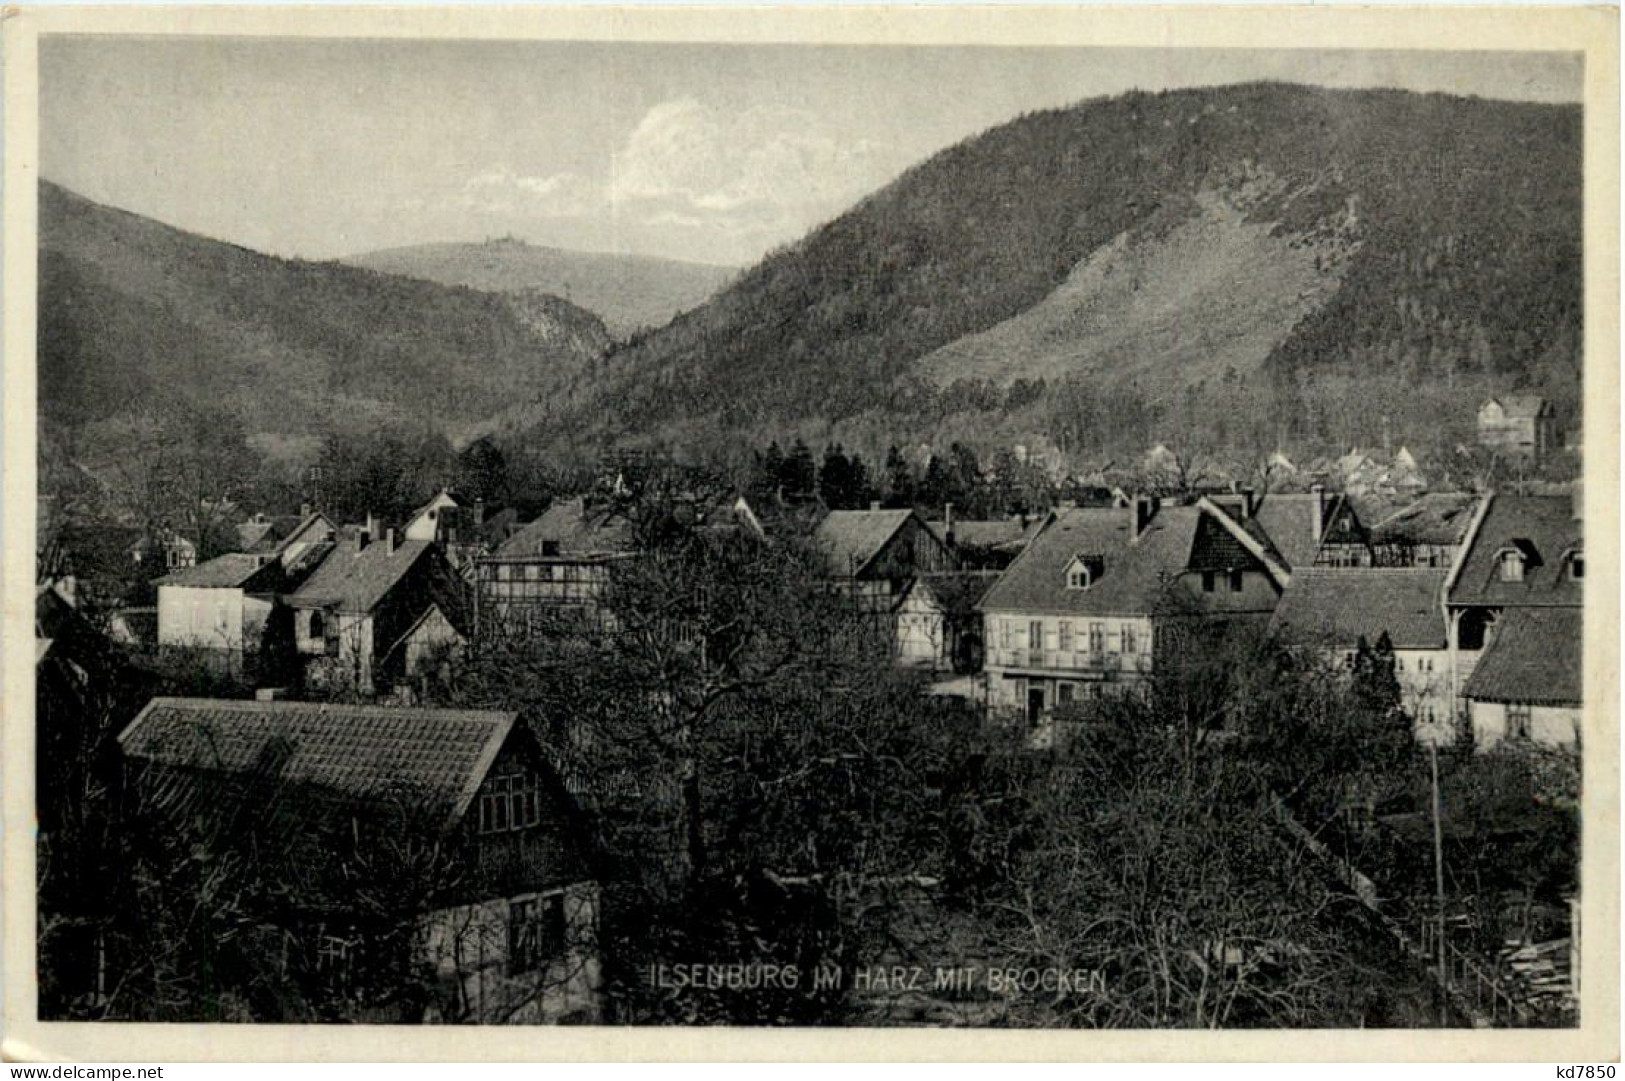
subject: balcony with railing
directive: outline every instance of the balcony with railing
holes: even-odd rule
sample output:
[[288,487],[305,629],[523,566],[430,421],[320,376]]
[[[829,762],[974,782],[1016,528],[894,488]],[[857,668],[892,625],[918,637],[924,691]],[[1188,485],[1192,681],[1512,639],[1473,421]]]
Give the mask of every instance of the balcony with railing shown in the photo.
[[1150,655],[1142,653],[1123,654],[1099,650],[1068,650],[1048,649],[996,648],[990,651],[989,665],[1002,668],[1083,673],[1113,678],[1144,673],[1150,670]]

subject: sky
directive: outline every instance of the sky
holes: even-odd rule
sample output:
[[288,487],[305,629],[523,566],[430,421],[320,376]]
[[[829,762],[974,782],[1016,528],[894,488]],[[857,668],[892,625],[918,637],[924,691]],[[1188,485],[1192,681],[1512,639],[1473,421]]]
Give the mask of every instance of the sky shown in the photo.
[[539,244],[743,266],[802,235],[935,152],[1022,113],[1122,92],[1272,79],[1336,86],[1384,86],[1536,101],[1580,101],[1583,68],[1578,54],[1530,53],[757,45],[338,40],[60,36],[41,41],[41,174],[97,201],[273,254],[322,260],[407,244],[513,236]]

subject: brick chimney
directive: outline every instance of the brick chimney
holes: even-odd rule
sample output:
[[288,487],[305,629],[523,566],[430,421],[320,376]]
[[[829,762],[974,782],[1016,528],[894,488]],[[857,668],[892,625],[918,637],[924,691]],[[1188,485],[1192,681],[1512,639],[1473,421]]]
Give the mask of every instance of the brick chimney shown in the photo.
[[1242,499],[1242,519],[1251,519],[1258,511],[1258,497],[1256,488],[1249,486],[1241,489]]
[[307,501],[300,504],[300,518],[308,518],[313,512],[313,507],[311,503]]
[[879,511],[881,508],[881,502],[878,500],[872,500],[869,505],[869,511]]
[[1321,542],[1325,532],[1324,525],[1325,502],[1323,485],[1316,484],[1311,487],[1312,499],[1311,503],[1312,511],[1311,518],[1312,536],[1311,540],[1317,547]]
[[953,504],[949,502],[945,504],[945,542],[948,547],[953,547],[955,542],[953,516]]
[[385,554],[392,556],[395,552],[397,548],[397,536],[395,528],[391,527],[385,533]]

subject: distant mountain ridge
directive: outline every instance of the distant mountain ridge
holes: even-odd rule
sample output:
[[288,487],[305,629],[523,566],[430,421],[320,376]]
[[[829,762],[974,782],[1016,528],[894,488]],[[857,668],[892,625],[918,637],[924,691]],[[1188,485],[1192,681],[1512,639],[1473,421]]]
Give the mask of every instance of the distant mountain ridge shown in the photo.
[[388,273],[496,292],[533,289],[565,297],[600,316],[618,338],[663,325],[681,312],[699,305],[737,276],[737,268],[643,256],[564,250],[506,238],[474,243],[434,243],[373,251],[348,257],[344,262]]
[[948,414],[969,409],[990,433],[1016,410],[1024,429],[1050,431],[1068,422],[1055,384],[1099,407],[1119,392],[1145,404],[1146,430],[1199,417],[1230,429],[1296,425],[1305,439],[1373,438],[1387,419],[1398,437],[1470,414],[1483,387],[1534,387],[1578,408],[1580,321],[1580,109],[1405,92],[1254,84],[1116,97],[1023,116],[934,155],[844,214],[751,268],[706,304],[612,352],[598,393],[578,414],[610,439],[728,430],[830,430],[831,423],[929,440]]
[[529,289],[501,295],[404,278],[340,264],[281,259],[190,233],[89,200],[47,181],[40,182],[39,270],[40,413],[50,423],[71,426],[113,419],[145,405],[178,405],[233,415],[249,433],[309,435],[335,423],[352,426],[382,421],[413,421],[454,438],[477,430],[515,400],[542,399],[573,383],[612,343],[597,316],[560,298]]

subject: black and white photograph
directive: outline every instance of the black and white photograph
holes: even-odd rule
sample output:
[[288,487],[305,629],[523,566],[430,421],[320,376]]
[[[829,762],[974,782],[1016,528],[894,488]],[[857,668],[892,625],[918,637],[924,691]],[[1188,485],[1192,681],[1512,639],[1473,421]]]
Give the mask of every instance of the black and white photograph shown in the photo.
[[1582,911],[1618,914],[1581,852],[1615,865],[1618,841],[1581,820],[1593,784],[1617,802],[1617,678],[1593,679],[1617,617],[1617,464],[1587,459],[1589,426],[1619,427],[1612,357],[1587,354],[1618,312],[1588,308],[1588,56],[1583,50],[1111,44],[63,32],[38,34],[30,414],[6,417],[29,441],[33,491],[9,490],[7,510],[33,517],[32,585],[34,683],[6,685],[6,727],[31,729],[31,874],[8,862],[8,890],[31,893],[32,1017],[36,1022],[1032,1030],[1571,1030],[1619,1020],[1581,1010],[1587,979],[1617,995],[1617,957],[1587,957]]

